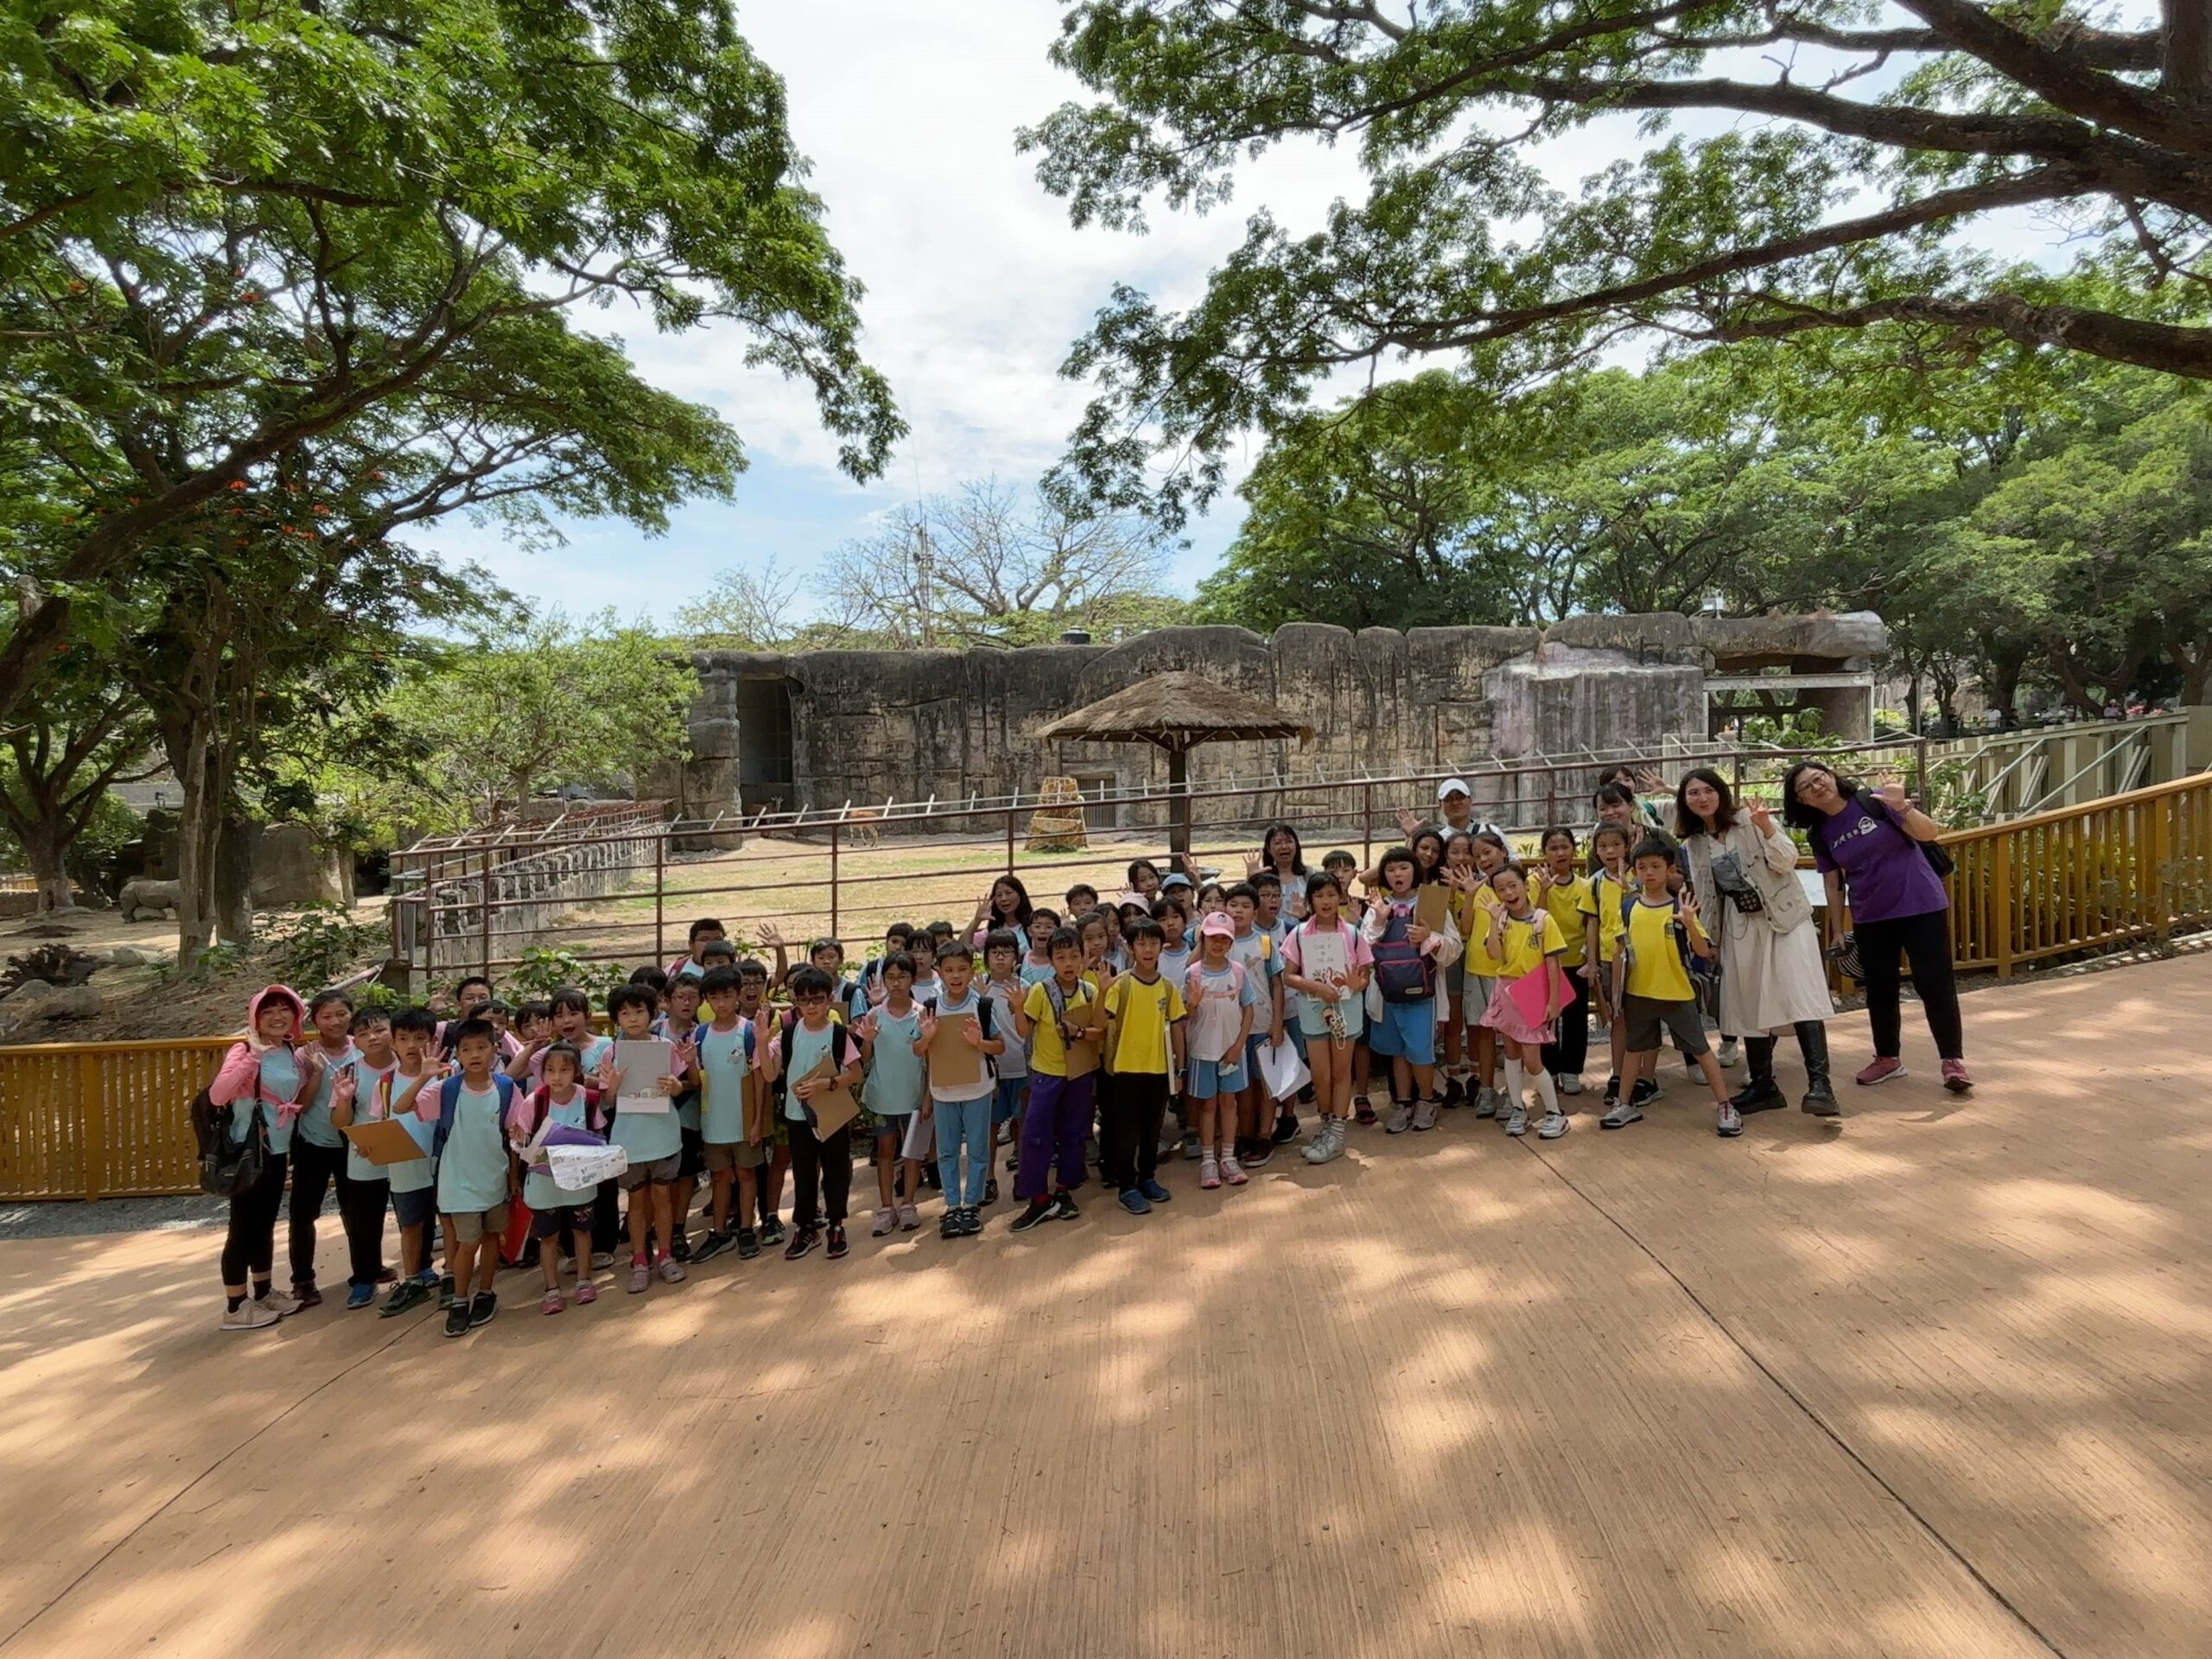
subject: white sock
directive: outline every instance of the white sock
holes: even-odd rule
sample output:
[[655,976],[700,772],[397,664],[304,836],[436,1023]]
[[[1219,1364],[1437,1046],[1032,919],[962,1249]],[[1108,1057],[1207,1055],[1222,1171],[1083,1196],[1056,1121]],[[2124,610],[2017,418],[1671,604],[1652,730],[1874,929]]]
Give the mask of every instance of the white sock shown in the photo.
[[1509,1057],[1503,1063],[1506,1082],[1507,1096],[1506,1104],[1509,1110],[1523,1109],[1524,1103],[1525,1076],[1518,1061]]
[[1535,1075],[1539,1096],[1548,1113],[1558,1113],[1560,1109],[1553,1076],[1541,1070]]

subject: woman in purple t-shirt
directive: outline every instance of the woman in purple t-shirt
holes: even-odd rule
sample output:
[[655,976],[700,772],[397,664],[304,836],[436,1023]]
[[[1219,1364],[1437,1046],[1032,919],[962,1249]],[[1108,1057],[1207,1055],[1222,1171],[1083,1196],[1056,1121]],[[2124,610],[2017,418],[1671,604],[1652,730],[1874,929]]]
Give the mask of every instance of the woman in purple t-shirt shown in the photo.
[[1910,961],[1915,986],[1940,1054],[1944,1087],[1961,1093],[1973,1086],[1962,1057],[1961,1024],[1949,945],[1947,891],[1918,843],[1936,840],[1942,828],[1910,804],[1898,784],[1871,791],[1818,762],[1805,761],[1790,769],[1783,788],[1784,821],[1806,831],[1816,867],[1825,876],[1827,899],[1827,925],[1832,944],[1840,936],[1847,894],[1863,972],[1876,1058],[1855,1078],[1867,1086],[1902,1075],[1899,955]]

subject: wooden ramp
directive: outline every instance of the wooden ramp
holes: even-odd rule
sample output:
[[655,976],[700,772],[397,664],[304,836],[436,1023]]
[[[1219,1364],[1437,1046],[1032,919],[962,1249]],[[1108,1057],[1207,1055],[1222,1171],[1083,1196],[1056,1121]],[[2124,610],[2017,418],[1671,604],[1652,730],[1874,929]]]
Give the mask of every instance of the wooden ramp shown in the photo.
[[[1080,1223],[948,1244],[925,1232],[856,1246],[846,1263],[716,1261],[684,1285],[542,1318],[524,1274],[504,1278],[500,1319],[466,1340],[330,1306],[265,1334],[220,1335],[208,1233],[0,1246],[0,1650],[27,1655],[1064,1656],[2201,1656],[2212,1651],[2212,1117],[2183,1058],[2212,1027],[2212,958],[1976,995],[1967,1005],[1979,1096],[1941,1095],[1922,1031],[1908,1033],[1911,1079],[1849,1096],[1840,1131],[1787,1110],[1720,1144],[1678,1078],[1645,1124],[1602,1135],[1587,1109],[1561,1143],[1516,1143],[1460,1112],[1428,1136],[1356,1133],[1351,1156],[1320,1172],[1281,1157],[1243,1192],[1203,1194],[1178,1165],[1173,1204],[1140,1222],[1092,1198]],[[1859,1023],[1835,1027],[1847,1072],[1863,1053]]]

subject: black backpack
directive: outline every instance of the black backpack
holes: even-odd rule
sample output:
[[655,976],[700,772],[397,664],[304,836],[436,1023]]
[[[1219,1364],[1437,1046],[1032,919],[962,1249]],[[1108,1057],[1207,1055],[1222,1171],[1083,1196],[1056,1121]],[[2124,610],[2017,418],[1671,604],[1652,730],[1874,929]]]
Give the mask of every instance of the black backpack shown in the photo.
[[228,1136],[229,1108],[213,1103],[207,1087],[201,1087],[190,1103],[189,1116],[196,1142],[199,1179],[202,1192],[213,1196],[231,1198],[251,1190],[261,1180],[267,1154],[266,1135],[257,1102],[251,1122],[251,1131],[243,1143],[233,1145]]

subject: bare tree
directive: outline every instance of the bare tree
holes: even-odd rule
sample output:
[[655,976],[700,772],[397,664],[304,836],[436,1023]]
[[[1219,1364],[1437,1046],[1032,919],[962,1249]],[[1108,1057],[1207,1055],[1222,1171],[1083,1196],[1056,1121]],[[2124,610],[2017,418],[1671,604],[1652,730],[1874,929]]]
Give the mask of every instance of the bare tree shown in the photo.
[[722,569],[702,599],[678,607],[677,623],[691,644],[701,648],[766,651],[791,645],[798,631],[792,616],[800,582],[797,573],[785,571],[773,557],[758,569],[736,567]]

